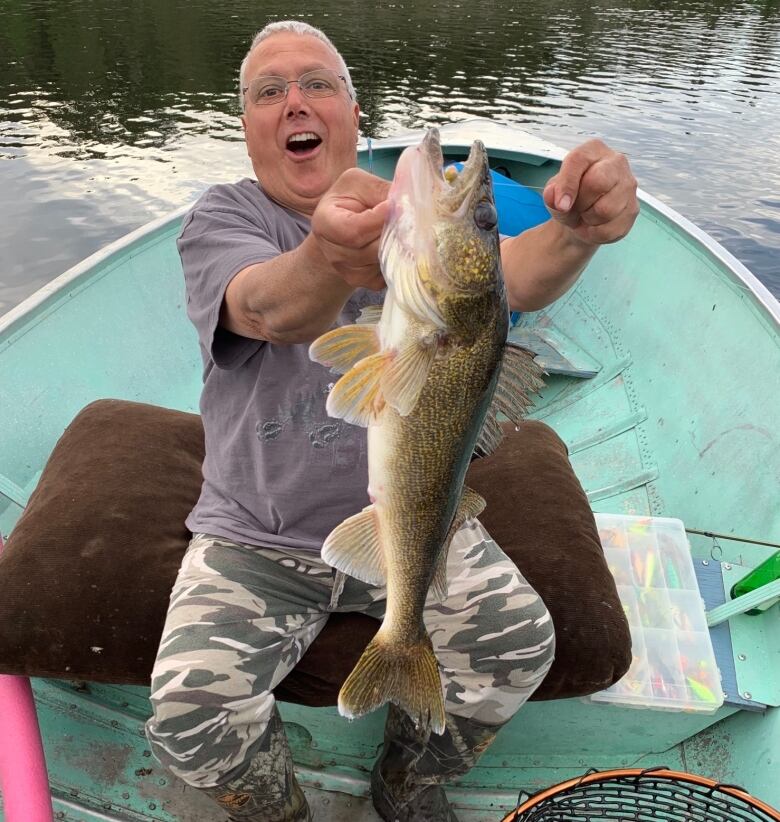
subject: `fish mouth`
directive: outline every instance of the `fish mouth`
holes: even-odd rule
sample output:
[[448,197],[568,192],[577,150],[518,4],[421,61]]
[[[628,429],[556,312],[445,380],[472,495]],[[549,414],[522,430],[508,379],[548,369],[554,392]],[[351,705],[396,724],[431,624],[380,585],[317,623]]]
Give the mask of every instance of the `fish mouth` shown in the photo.
[[483,191],[489,180],[489,170],[488,155],[484,145],[479,139],[472,143],[468,157],[459,172],[452,165],[445,171],[439,130],[431,127],[426,134],[421,144],[421,151],[426,157],[431,175],[435,178],[439,192],[439,211],[458,217],[463,216],[463,212],[471,205],[477,193]]
[[[437,296],[448,292],[481,290],[492,275],[498,240],[497,232],[487,230],[476,217],[487,203],[494,205],[487,151],[481,141],[473,141],[468,157],[459,173],[445,173],[439,130],[431,127],[418,145],[407,147],[399,157],[388,199],[390,207],[380,246],[380,260],[387,284],[393,286],[396,280],[405,287],[417,277],[419,281],[405,298],[407,303],[415,306],[417,315],[432,317],[439,326],[444,322],[436,305]],[[479,261],[485,262],[475,273]],[[470,269],[464,274],[464,264]]]
[[445,175],[444,162],[439,131],[436,127],[428,129],[421,143],[404,151],[398,161],[390,197],[391,203],[401,204],[404,200],[413,204],[418,216],[425,203],[433,206],[433,210],[439,216],[463,218],[470,207],[483,197],[486,190],[490,191],[490,173],[487,152],[483,143],[478,140],[473,142],[467,159],[459,173]]

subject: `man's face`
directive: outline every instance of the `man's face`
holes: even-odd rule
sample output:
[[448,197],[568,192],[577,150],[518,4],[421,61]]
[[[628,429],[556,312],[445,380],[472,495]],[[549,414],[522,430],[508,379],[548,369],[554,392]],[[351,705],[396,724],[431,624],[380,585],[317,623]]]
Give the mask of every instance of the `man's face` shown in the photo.
[[[287,96],[282,102],[266,105],[254,104],[245,96],[245,111],[242,119],[248,151],[256,175],[266,193],[279,203],[304,214],[311,214],[322,196],[343,171],[355,165],[359,107],[349,96],[344,83],[339,80],[339,92],[334,96],[316,99],[308,98],[301,92],[297,83],[290,84]],[[296,81],[303,73],[316,69],[327,68],[340,73],[338,61],[332,50],[316,37],[285,32],[274,34],[254,49],[246,67],[245,86],[258,76],[273,75]],[[290,137],[302,134],[314,134],[321,141],[312,148],[313,141],[305,141],[305,150]]]

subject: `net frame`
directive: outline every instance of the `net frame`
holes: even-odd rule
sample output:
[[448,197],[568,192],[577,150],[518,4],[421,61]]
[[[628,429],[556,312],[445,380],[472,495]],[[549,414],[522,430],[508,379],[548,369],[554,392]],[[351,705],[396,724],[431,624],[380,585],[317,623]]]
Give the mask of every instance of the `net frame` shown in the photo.
[[780,812],[754,797],[739,786],[722,783],[699,775],[671,770],[664,766],[644,769],[619,769],[604,771],[591,770],[580,776],[543,790],[520,802],[515,809],[503,818],[503,822],[642,822],[780,822]]

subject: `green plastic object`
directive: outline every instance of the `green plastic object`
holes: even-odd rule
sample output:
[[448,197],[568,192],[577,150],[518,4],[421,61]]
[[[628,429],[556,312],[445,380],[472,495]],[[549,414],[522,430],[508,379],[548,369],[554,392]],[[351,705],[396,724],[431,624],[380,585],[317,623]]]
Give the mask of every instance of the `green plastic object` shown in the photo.
[[[780,579],[780,551],[778,551],[735,584],[731,591],[732,598],[736,598],[756,590]],[[756,615],[761,613],[773,604],[773,600],[759,607],[747,611],[747,615]]]

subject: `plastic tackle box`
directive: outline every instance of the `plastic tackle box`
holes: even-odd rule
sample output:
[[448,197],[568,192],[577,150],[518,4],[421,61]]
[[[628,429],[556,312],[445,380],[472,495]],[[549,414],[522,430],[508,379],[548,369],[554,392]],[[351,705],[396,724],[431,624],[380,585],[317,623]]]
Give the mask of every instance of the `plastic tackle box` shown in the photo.
[[615,703],[653,709],[712,713],[723,704],[720,678],[706,621],[704,605],[699,592],[688,542],[682,521],[676,519],[596,514],[596,522],[608,566],[615,579],[619,595],[629,623],[632,639],[632,664],[626,675],[613,686],[590,697],[591,701]]

